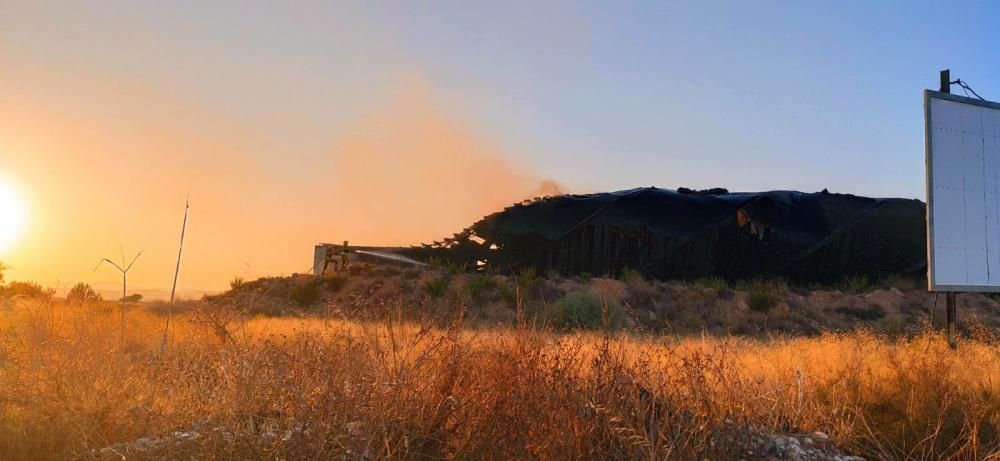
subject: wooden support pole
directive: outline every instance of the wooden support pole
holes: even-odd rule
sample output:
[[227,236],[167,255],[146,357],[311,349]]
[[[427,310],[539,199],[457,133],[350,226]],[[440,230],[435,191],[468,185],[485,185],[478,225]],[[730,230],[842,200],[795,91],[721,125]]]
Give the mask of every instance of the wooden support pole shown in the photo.
[[950,72],[949,68],[944,70],[940,71],[940,92],[945,93],[950,93],[950,87],[951,83],[950,78]]
[[957,320],[956,297],[956,292],[946,292],[947,335],[948,343],[952,349],[956,349],[957,346],[956,341]]

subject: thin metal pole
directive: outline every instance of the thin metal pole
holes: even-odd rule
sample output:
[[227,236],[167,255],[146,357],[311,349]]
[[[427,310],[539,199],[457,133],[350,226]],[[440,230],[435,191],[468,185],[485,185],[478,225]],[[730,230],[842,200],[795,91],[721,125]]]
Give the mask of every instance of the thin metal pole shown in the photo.
[[125,341],[125,328],[126,306],[127,274],[126,270],[122,272],[123,278],[123,290],[122,294],[120,311],[121,319],[120,326],[121,330],[120,337],[120,349],[124,351]]
[[175,269],[175,274],[173,282],[165,327],[161,343],[160,351],[161,353],[165,351],[168,341],[168,334],[172,313],[172,309],[174,302],[177,283],[179,275],[179,271],[186,229],[186,222],[188,217],[189,203],[189,195],[187,195],[185,203],[185,208],[184,217],[182,223],[182,228],[178,253]]
[[[947,341],[952,350],[957,348],[956,339],[956,325],[957,321],[956,292],[946,292]],[[950,77],[950,69],[940,70],[939,91],[943,93],[950,93],[951,80]]]
[[956,304],[956,292],[946,292],[946,299],[947,325],[947,337],[949,346],[953,349],[957,349],[956,336],[957,311]]

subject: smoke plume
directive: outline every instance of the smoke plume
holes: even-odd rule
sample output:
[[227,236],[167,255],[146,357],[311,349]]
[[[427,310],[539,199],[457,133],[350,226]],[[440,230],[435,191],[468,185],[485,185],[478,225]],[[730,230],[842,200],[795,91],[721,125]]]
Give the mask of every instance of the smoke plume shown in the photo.
[[432,101],[425,86],[411,82],[386,106],[359,121],[334,147],[330,188],[323,194],[333,218],[326,222],[331,239],[348,239],[359,244],[390,245],[414,244],[440,239],[459,231],[483,216],[528,197],[562,193],[562,187],[553,180],[540,180],[526,165],[513,165],[503,153]]

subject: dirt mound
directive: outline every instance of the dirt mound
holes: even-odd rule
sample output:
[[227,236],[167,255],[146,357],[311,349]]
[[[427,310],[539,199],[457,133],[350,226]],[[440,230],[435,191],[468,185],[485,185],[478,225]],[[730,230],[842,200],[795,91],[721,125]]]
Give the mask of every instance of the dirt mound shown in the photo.
[[367,307],[395,304],[420,304],[421,282],[431,276],[430,272],[417,269],[404,270],[394,266],[367,266],[353,269],[349,272],[318,276],[298,274],[288,277],[268,277],[240,284],[229,291],[218,295],[205,297],[206,301],[217,306],[223,306],[243,311],[251,315],[344,315],[354,313]]
[[[935,294],[922,289],[875,288],[853,292],[830,289],[809,290],[787,286],[780,282],[760,282],[731,288],[718,282],[702,283],[655,282],[640,280],[628,283],[628,291],[637,320],[645,330],[672,333],[706,332],[718,335],[762,335],[774,333],[798,335],[812,335],[827,331],[850,331],[860,327],[887,334],[914,334],[932,324],[939,327],[944,323],[943,300],[939,303]],[[960,327],[967,332],[974,324],[992,328],[1000,328],[1000,305],[992,298],[978,294],[959,295]]]
[[[555,326],[550,312],[569,294],[584,293],[597,303],[622,309],[627,316],[624,327],[644,333],[764,336],[772,334],[811,335],[864,328],[887,334],[912,334],[931,326],[943,326],[944,304],[913,281],[891,280],[880,285],[805,290],[778,280],[729,284],[717,279],[704,279],[692,282],[648,280],[632,272],[620,280],[607,278],[563,277],[554,274],[540,278],[529,272],[514,276],[461,273],[440,268],[402,268],[395,266],[366,265],[352,268],[351,272],[319,277],[307,275],[265,278],[241,284],[228,292],[205,298],[211,305],[227,307],[251,315],[299,315],[344,318],[377,317],[392,313],[414,318],[432,315],[449,321],[461,312],[469,326],[490,326],[511,324],[521,311],[525,320],[541,325]],[[1000,329],[1000,305],[993,298],[978,294],[959,295],[960,328],[967,332],[974,325]],[[590,328],[600,323],[599,319],[589,323]],[[570,312],[574,319],[585,314]]]

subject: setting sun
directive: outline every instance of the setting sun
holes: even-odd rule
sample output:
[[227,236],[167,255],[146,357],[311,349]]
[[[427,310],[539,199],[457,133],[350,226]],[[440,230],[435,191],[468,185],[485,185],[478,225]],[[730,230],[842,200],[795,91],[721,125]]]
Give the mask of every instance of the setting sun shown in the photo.
[[1000,461],[1000,143],[1000,1],[514,1],[62,1],[0,0],[0,460],[225,459],[488,460]]
[[0,256],[10,250],[20,237],[23,231],[25,223],[25,210],[23,204],[9,183],[0,178]]

